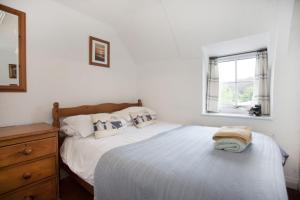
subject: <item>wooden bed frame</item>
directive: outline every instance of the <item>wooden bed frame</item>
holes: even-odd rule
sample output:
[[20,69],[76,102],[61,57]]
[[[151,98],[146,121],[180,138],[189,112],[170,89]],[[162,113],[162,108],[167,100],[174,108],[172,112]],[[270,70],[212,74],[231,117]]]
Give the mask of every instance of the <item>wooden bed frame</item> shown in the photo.
[[[95,105],[84,105],[75,107],[61,108],[60,109],[59,104],[60,103],[56,102],[53,104],[52,113],[53,121],[52,125],[55,127],[60,128],[60,118],[77,115],[88,114],[105,113],[109,113],[121,110],[129,107],[136,106],[142,106],[142,101],[139,99],[137,103],[106,103]],[[84,188],[90,193],[93,194],[93,186],[82,179],[77,175],[73,172],[70,169],[67,165],[62,162],[61,157],[59,160],[59,166],[63,169],[74,179]],[[65,137],[59,137],[59,146],[60,148],[63,142],[64,138]]]

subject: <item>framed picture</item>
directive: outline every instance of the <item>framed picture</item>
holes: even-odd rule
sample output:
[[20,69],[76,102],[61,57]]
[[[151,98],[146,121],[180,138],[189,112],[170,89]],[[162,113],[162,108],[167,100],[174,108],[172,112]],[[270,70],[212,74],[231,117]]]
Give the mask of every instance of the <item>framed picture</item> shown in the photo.
[[105,67],[110,67],[110,43],[107,41],[103,40],[90,36],[89,39],[89,64],[92,65],[100,66]]
[[9,78],[12,79],[17,79],[17,65],[15,64],[9,64]]

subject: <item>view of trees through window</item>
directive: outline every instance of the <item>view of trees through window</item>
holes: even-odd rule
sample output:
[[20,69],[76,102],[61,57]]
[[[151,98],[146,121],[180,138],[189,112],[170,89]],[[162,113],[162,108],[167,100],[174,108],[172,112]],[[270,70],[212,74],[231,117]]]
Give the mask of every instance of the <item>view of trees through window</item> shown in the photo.
[[220,83],[219,81],[219,107],[230,107],[234,108],[241,107],[250,107],[253,103],[253,97],[255,74],[255,68],[256,58],[252,58],[248,59],[236,60],[231,61],[221,62],[218,63]]

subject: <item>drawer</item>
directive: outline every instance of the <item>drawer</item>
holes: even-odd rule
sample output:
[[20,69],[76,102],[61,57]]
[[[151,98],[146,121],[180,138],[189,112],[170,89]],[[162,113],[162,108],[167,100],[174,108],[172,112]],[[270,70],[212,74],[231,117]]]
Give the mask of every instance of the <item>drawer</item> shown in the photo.
[[32,162],[22,165],[12,167],[8,167],[0,169],[0,194],[4,193],[17,188],[34,182],[50,176],[55,175],[56,169],[56,161],[55,157],[52,157],[48,158]]
[[37,184],[33,185],[34,186],[25,187],[21,189],[5,195],[1,197],[0,195],[0,199],[5,200],[54,200],[56,197],[56,183],[55,179],[51,179],[51,180]]
[[49,154],[57,152],[56,151],[57,141],[56,137],[50,137],[52,138],[47,138],[45,139],[28,142],[20,144],[13,145],[7,146],[0,148],[0,167],[2,167],[6,166],[20,162],[29,160]]

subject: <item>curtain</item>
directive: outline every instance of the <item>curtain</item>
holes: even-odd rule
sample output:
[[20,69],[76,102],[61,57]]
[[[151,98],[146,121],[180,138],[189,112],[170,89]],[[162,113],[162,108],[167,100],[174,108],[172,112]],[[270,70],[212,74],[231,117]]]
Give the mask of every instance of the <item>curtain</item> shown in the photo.
[[256,103],[261,105],[262,113],[262,115],[270,115],[270,99],[269,80],[269,76],[268,59],[268,55],[266,50],[264,51],[257,52],[256,59],[255,77],[254,98],[254,99]]
[[216,59],[210,59],[209,64],[208,70],[207,87],[206,106],[206,111],[209,112],[218,112],[218,108],[219,90],[219,74],[218,65]]

